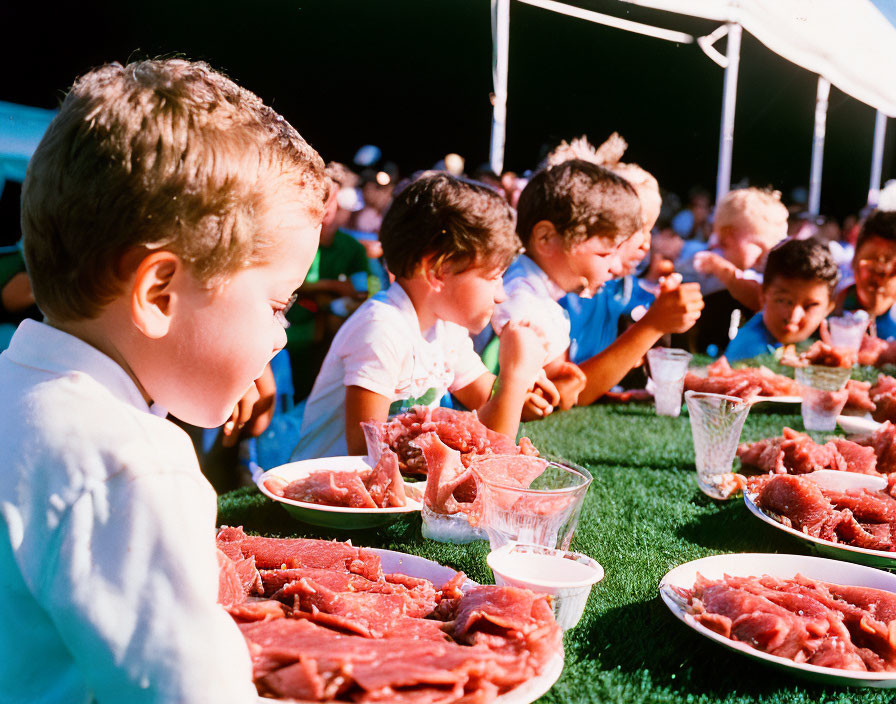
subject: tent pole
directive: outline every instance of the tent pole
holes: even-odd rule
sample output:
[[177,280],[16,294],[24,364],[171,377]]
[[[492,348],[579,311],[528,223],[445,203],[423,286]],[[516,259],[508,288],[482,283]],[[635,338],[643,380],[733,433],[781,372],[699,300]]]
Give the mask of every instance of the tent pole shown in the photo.
[[734,122],[742,29],[738,23],[728,23],[728,32],[726,56],[727,62],[724,78],[722,122],[721,129],[717,178],[716,203],[730,190]]
[[499,176],[503,173],[505,144],[509,55],[510,0],[491,0],[491,8],[493,51],[492,67],[494,92],[493,103],[493,114],[490,144],[490,167]]
[[808,211],[811,215],[816,216],[820,214],[820,195],[821,189],[823,156],[826,128],[826,119],[830,90],[830,81],[819,75],[817,85],[812,152],[810,174],[810,181]]
[[887,122],[887,115],[879,110],[876,113],[871,172],[871,177],[868,196],[867,205],[871,207],[876,207],[878,203],[881,183],[884,145]]

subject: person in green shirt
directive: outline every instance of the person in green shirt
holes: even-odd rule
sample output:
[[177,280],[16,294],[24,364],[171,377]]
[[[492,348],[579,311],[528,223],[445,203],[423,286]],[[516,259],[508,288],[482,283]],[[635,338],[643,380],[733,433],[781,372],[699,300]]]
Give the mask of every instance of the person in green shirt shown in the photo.
[[286,349],[289,355],[295,398],[300,399],[308,395],[333,337],[341,324],[368,296],[369,264],[365,248],[356,238],[340,229],[340,213],[337,197],[341,184],[338,178],[341,171],[331,164],[326,169],[332,181],[327,208],[322,225],[319,248],[304,283],[297,292],[297,300],[286,315],[289,324]]
[[19,323],[26,318],[41,319],[41,314],[36,305],[21,250],[17,248],[10,252],[3,248],[6,253],[0,254],[0,352],[7,347],[12,336]]

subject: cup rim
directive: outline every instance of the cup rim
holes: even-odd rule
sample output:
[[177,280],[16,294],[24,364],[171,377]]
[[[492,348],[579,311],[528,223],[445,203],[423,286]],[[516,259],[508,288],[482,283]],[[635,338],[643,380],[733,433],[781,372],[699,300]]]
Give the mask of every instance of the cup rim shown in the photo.
[[739,397],[709,392],[696,391],[692,390],[688,390],[683,393],[686,400],[690,398],[698,397],[703,398],[716,398],[728,400],[736,404],[740,404],[750,406],[751,404],[744,399]]
[[648,360],[649,359],[654,356],[661,355],[679,359],[685,359],[689,360],[693,358],[693,355],[685,350],[680,348],[660,347],[654,347],[647,351]]
[[594,570],[594,576],[572,581],[567,580],[533,579],[519,579],[511,577],[509,578],[535,585],[552,588],[569,588],[590,587],[602,581],[605,576],[605,570],[601,564],[589,556],[579,552],[570,551],[527,543],[511,542],[489,552],[486,558],[487,565],[495,573],[500,574],[504,577],[508,576],[503,570],[496,570],[493,563],[498,558],[509,554],[518,548],[527,548],[526,552],[535,552],[565,559],[568,554],[583,559],[573,560]]
[[[562,461],[552,459],[548,457],[525,455],[513,455],[509,457],[520,457],[525,456],[534,459],[542,459],[548,464],[554,464],[573,473],[578,474],[586,481],[578,486],[553,489],[533,489],[520,487],[489,480],[477,474],[474,463],[473,470],[479,480],[485,484],[493,487],[521,492],[527,492],[540,495],[557,495],[567,493],[573,493],[577,491],[586,491],[593,480],[593,475],[583,467]],[[491,455],[482,459],[489,460],[501,458],[503,455]]]

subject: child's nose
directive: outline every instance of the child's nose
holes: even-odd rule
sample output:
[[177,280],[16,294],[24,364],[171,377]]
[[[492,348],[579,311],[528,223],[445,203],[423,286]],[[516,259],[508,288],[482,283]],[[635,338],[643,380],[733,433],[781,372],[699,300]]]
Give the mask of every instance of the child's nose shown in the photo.
[[494,296],[494,300],[495,304],[500,304],[506,300],[506,294],[503,285],[503,280],[499,280],[496,285]]
[[622,261],[620,255],[614,255],[611,259],[609,271],[612,275],[616,277],[621,276],[623,270],[622,267]]

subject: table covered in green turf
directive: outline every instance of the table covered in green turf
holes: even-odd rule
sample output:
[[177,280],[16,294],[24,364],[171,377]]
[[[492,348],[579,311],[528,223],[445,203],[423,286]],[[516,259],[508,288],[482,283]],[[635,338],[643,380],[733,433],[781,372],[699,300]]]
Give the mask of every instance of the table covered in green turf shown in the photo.
[[[707,498],[697,489],[692,441],[686,410],[680,418],[656,417],[651,405],[599,405],[557,414],[522,428],[541,451],[561,456],[588,468],[595,478],[586,498],[572,548],[592,556],[604,566],[607,577],[593,589],[582,622],[564,637],[566,664],[562,676],[541,702],[892,702],[896,691],[819,686],[755,662],[707,640],[678,621],[658,597],[657,586],[662,576],[672,567],[697,558],[725,552],[782,552],[810,554],[804,544],[754,518],[740,499],[719,503]],[[327,533],[295,521],[281,507],[253,489],[242,489],[220,497],[219,523],[244,526],[248,532],[283,537],[351,538],[354,544],[410,552],[459,569],[480,583],[494,582],[485,560],[489,545],[483,541],[461,546],[441,544],[422,539],[419,514],[374,531]],[[762,404],[773,412],[753,409],[746,422],[741,439],[754,440],[779,434],[784,425],[802,429],[798,406]]]

